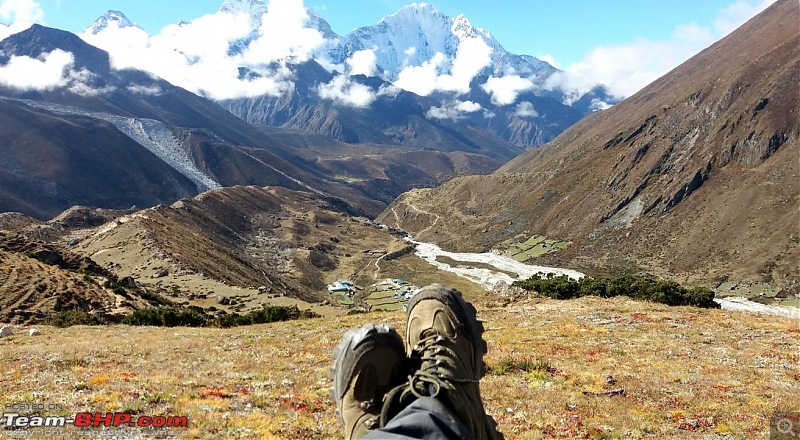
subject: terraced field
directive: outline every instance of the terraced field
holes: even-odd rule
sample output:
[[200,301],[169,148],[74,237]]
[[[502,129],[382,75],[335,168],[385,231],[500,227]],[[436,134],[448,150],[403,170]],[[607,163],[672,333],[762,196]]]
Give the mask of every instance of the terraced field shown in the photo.
[[523,262],[540,256],[550,252],[567,249],[570,244],[568,241],[549,239],[543,236],[535,235],[525,241],[511,244],[507,251],[510,256],[517,261]]

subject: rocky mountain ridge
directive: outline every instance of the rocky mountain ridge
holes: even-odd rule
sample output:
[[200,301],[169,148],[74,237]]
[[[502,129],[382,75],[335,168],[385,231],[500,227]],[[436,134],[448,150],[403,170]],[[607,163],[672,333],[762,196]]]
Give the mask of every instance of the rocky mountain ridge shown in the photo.
[[493,249],[534,234],[574,241],[574,246],[550,263],[584,267],[590,272],[647,270],[683,281],[710,282],[726,278],[760,280],[796,285],[800,235],[797,207],[800,203],[798,147],[800,138],[799,108],[800,34],[796,25],[800,12],[795,2],[781,0],[737,30],[612,109],[588,117],[540,149],[524,153],[490,176],[458,178],[434,190],[421,190],[402,196],[378,219],[414,233],[429,228],[432,217],[442,219],[419,238],[457,249]]

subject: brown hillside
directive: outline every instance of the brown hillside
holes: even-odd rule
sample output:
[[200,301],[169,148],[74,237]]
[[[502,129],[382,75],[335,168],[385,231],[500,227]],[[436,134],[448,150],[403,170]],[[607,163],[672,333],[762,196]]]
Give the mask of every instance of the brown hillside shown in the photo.
[[598,266],[646,269],[673,276],[686,275],[699,280],[711,280],[722,276],[771,279],[781,282],[798,277],[800,230],[800,185],[798,87],[800,76],[800,7],[795,0],[779,1],[745,25],[617,106],[590,116],[542,148],[522,155],[491,176],[456,179],[433,191],[416,191],[402,196],[378,220],[398,226],[455,249],[489,248],[536,233],[572,241],[576,243],[553,262],[584,267]]
[[[94,230],[75,247],[77,251],[93,258],[105,267],[111,267],[122,276],[131,276],[141,285],[164,288],[174,301],[184,302],[197,296],[210,301],[204,306],[217,305],[213,300],[216,295],[241,290],[242,307],[257,307],[265,299],[275,296],[291,298],[317,303],[328,299],[326,285],[337,279],[350,277],[368,262],[361,254],[364,249],[381,248],[393,251],[403,248],[406,243],[364,219],[356,219],[338,211],[332,203],[311,194],[277,187],[232,187],[206,192],[192,199],[181,200],[170,206],[160,206],[125,216]],[[263,298],[250,295],[255,289],[263,286]]]
[[0,322],[23,323],[49,322],[57,312],[77,310],[88,312],[103,320],[128,314],[138,309],[162,304],[163,299],[122,281],[112,272],[99,266],[95,261],[65,249],[56,244],[30,238],[23,234],[0,231]]

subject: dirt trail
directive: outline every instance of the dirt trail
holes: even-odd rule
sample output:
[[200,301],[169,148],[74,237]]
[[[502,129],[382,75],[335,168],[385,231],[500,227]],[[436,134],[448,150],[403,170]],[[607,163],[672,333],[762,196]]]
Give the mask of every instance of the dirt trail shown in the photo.
[[[412,210],[429,217],[433,217],[434,221],[426,228],[416,233],[417,236],[420,236],[437,225],[440,219],[439,215],[419,208],[414,204],[414,200],[412,200],[418,196],[417,190],[413,190],[406,193],[402,202]],[[401,223],[399,215],[398,215],[395,207],[393,205],[391,211],[395,218],[395,226],[399,229],[403,229]]]
[[373,280],[377,280],[381,269],[379,263],[384,258],[389,254],[385,254],[378,258],[374,261],[374,265],[376,269],[373,275]]

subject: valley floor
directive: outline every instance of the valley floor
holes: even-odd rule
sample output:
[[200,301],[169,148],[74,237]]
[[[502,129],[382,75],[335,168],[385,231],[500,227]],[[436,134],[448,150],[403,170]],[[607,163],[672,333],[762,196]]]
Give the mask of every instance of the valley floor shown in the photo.
[[[663,306],[620,298],[609,300],[589,297],[570,301],[501,298],[477,299],[476,304],[486,328],[488,372],[481,385],[487,411],[496,418],[507,439],[567,438],[767,438],[773,412],[799,410],[797,396],[800,391],[800,323],[792,319],[727,311]],[[188,416],[188,438],[271,438],[316,439],[341,438],[327,379],[331,351],[346,329],[370,322],[385,322],[402,328],[404,316],[400,311],[323,318],[228,329],[189,328],[105,327],[40,328],[42,335],[31,336],[17,327],[13,336],[0,339],[0,361],[4,367],[0,381],[0,404],[38,403],[60,405],[62,409],[39,414],[72,416],[81,411],[120,411],[145,416]]]

